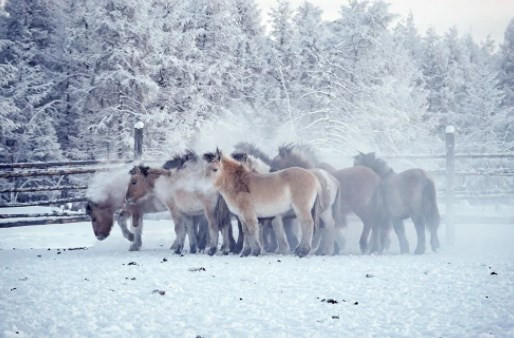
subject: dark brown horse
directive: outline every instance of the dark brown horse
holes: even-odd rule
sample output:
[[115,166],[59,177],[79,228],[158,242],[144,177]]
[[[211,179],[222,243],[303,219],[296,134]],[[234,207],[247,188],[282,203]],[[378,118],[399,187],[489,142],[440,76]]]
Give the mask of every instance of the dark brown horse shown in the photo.
[[[417,243],[416,254],[423,254],[425,250],[425,225],[430,232],[431,238],[430,242],[432,250],[436,251],[440,246],[437,232],[439,227],[440,217],[436,200],[436,192],[433,180],[423,169],[410,169],[397,174],[383,159],[375,157],[375,153],[359,153],[354,159],[354,165],[368,167],[378,174],[382,180],[379,191],[381,209],[385,211],[388,218],[392,223],[399,240],[401,254],[409,251],[409,245],[405,235],[403,220],[410,217],[414,223],[417,235]],[[389,227],[385,227],[381,235],[382,247],[387,245]]]
[[[379,233],[378,229],[381,225],[376,216],[376,203],[375,194],[379,186],[380,178],[374,171],[368,168],[360,166],[338,170],[333,169],[331,173],[338,181],[340,190],[338,198],[335,205],[335,216],[340,215],[336,220],[336,226],[340,228],[345,226],[345,216],[351,212],[353,212],[360,218],[364,225],[362,234],[360,240],[360,248],[362,253],[371,252],[381,252],[379,237]],[[297,146],[289,144],[289,145],[279,147],[279,152],[272,162],[272,169],[296,166],[308,169],[316,167],[316,163],[322,167],[330,170],[331,166],[323,163],[317,160],[315,153],[304,146]],[[368,248],[368,238],[372,229],[376,229],[373,239],[371,248]]]

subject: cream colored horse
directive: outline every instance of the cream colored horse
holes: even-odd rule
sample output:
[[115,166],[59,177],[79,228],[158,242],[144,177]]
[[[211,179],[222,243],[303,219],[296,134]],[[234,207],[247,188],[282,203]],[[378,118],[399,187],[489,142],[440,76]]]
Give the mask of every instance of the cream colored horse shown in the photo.
[[[208,255],[214,255],[217,251],[219,228],[218,220],[216,216],[216,205],[219,195],[216,190],[202,184],[203,167],[200,167],[200,174],[195,173],[194,162],[187,165],[182,164],[178,167],[170,170],[162,169],[155,169],[142,166],[134,167],[131,172],[131,177],[127,191],[126,198],[129,204],[135,203],[142,199],[155,195],[169,210],[175,225],[176,238],[171,248],[180,254],[184,245],[185,235],[186,230],[184,225],[187,217],[204,214],[209,225],[209,244]],[[228,232],[224,232],[224,242],[222,248],[223,253],[229,253],[229,245]]]
[[[294,253],[301,257],[310,253],[313,233],[319,207],[319,198],[320,184],[316,176],[307,170],[299,168],[291,168],[268,174],[256,173],[233,159],[222,155],[218,148],[215,153],[206,153],[203,157],[206,162],[205,169],[205,175],[208,180],[218,190],[225,200],[230,210],[239,217],[243,224],[243,230],[245,241],[242,255],[246,256],[250,254],[258,255],[262,252],[258,237],[258,217],[274,217],[281,220],[282,216],[293,210],[300,224],[302,232],[302,239]],[[285,241],[284,231],[276,238],[280,241]]]

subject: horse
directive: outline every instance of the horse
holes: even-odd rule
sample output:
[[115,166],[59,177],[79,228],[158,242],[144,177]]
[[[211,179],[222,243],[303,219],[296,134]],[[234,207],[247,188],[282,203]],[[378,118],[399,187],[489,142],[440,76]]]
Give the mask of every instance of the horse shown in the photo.
[[315,152],[311,146],[304,144],[294,144],[290,143],[279,146],[278,150],[279,154],[273,158],[270,164],[271,167],[280,168],[287,168],[297,166],[306,169],[320,168],[330,173],[338,171],[333,166],[325,162],[319,161]]
[[[126,194],[126,200],[130,205],[150,196],[155,195],[169,210],[175,225],[176,238],[171,248],[178,254],[182,252],[186,231],[184,223],[188,216],[205,215],[209,226],[209,247],[207,253],[212,256],[217,252],[219,225],[216,213],[216,207],[219,196],[216,190],[203,183],[203,167],[194,152],[189,151],[186,155],[176,157],[165,165],[170,170],[146,167],[142,165],[134,167],[131,171],[131,177]],[[223,244],[221,250],[224,254],[228,254],[233,243],[229,238],[228,227],[223,227]],[[188,229],[191,239],[193,231]]]
[[[280,245],[277,242],[276,235],[273,229],[272,218],[260,218],[259,221],[260,226],[259,229],[259,234],[260,242],[265,252],[276,252],[278,249],[278,253],[286,254],[290,252],[289,246]],[[270,172],[270,167],[264,161],[259,158],[245,152],[240,152],[239,149],[231,153],[231,157],[242,164],[250,170],[257,173],[265,174]],[[242,232],[242,225],[240,219],[236,217],[238,222],[238,226],[240,230],[240,234],[238,239],[238,243],[243,242],[240,240],[244,240],[244,235]],[[249,150],[258,154],[258,150],[255,146],[251,145],[253,148],[246,147]],[[241,146],[242,142],[235,146]]]
[[[95,174],[88,187],[86,194],[87,199],[86,206],[86,214],[90,216],[93,229],[95,236],[98,240],[105,240],[109,235],[113,225],[115,216],[121,229],[123,236],[131,242],[133,242],[129,248],[130,251],[138,251],[142,244],[143,214],[165,211],[166,207],[155,198],[149,198],[130,206],[125,204],[125,195],[130,176],[125,169],[122,170]],[[197,235],[200,250],[205,249],[205,230],[207,226],[204,218],[196,218],[189,220],[198,228]],[[127,226],[127,219],[131,217],[132,219],[131,225],[135,232],[131,232]]]
[[[435,185],[433,180],[424,170],[417,168],[397,173],[381,158],[377,158],[374,152],[366,154],[360,152],[354,158],[354,165],[365,166],[371,169],[381,177],[380,192],[380,197],[382,208],[386,212],[388,220],[392,222],[394,230],[398,237],[401,253],[409,253],[409,244],[406,238],[403,220],[410,217],[414,223],[417,235],[417,246],[414,254],[423,254],[425,250],[425,225],[430,231],[430,241],[431,247],[434,252],[440,247],[437,230],[440,222],[440,216],[437,205]],[[382,246],[388,241],[388,228],[384,228],[381,237]]]
[[[339,183],[339,195],[334,204],[334,213],[337,217],[336,225],[339,229],[335,234],[339,236],[340,229],[346,226],[346,215],[353,211],[360,218],[363,224],[363,230],[359,241],[361,252],[366,253],[380,252],[378,230],[381,224],[375,211],[377,207],[376,193],[380,182],[380,177],[372,170],[366,167],[361,166],[329,171],[332,169],[319,161],[310,147],[289,144],[279,147],[278,153],[272,161],[272,167],[277,168],[282,168],[288,166],[295,166],[307,169],[311,169],[316,167],[316,163],[321,163],[321,167],[326,168]],[[368,249],[368,239],[371,229],[377,229],[373,236],[372,247]],[[342,249],[338,242],[343,242],[342,237],[337,242],[339,251]]]
[[[282,215],[293,209],[302,229],[302,238],[295,252],[299,257],[303,257],[310,253],[313,232],[318,220],[320,183],[314,174],[304,169],[298,168],[291,168],[268,174],[261,174],[252,171],[233,159],[223,155],[220,150],[216,148],[216,152],[203,154],[203,159],[207,162],[205,166],[205,176],[212,186],[218,190],[225,200],[230,210],[240,218],[243,224],[244,244],[242,256],[258,255],[262,252],[258,237],[258,217],[275,217],[276,222],[281,222]],[[276,238],[280,241],[285,241],[285,236],[283,232]]]
[[[255,145],[247,142],[240,142],[234,146],[235,150],[233,154],[242,154],[244,153],[248,155],[245,165],[251,165],[252,169],[262,173],[270,172],[271,158]],[[299,243],[297,238],[298,234],[298,225],[294,217],[285,217],[283,220],[283,224],[287,239],[289,248],[293,248],[297,247]],[[269,231],[269,222],[264,222],[262,229],[264,233],[264,238],[273,237],[275,232]],[[273,251],[277,247],[276,238],[268,238],[271,240],[267,243],[266,251]],[[282,251],[288,251],[287,249]]]
[[[313,173],[318,179],[321,185],[321,205],[324,206],[320,213],[321,224],[320,231],[316,232],[314,242],[316,244],[322,239],[316,254],[321,255],[334,255],[335,243],[341,248],[344,244],[344,240],[339,230],[339,228],[345,224],[345,218],[339,211],[339,206],[340,202],[336,203],[336,200],[340,199],[339,186],[339,182],[325,169],[316,168],[312,162],[317,161],[313,152],[311,152],[311,148],[307,148],[310,159],[303,155],[305,150],[301,153],[296,151],[295,147],[291,144],[279,147],[279,155],[274,158],[271,163],[271,172],[292,167],[298,167],[306,169]],[[338,226],[336,230],[336,222]]]

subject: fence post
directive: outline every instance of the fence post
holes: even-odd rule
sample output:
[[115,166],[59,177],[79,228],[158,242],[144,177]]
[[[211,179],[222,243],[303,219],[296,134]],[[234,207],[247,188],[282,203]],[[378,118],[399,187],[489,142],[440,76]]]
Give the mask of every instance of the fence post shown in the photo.
[[141,159],[142,158],[143,146],[143,132],[144,124],[141,120],[134,125],[134,160],[136,161]]
[[455,164],[455,128],[452,126],[447,126],[446,129],[446,217],[445,221],[446,225],[446,240],[449,245],[453,246],[455,242],[455,235],[454,212],[454,186]]

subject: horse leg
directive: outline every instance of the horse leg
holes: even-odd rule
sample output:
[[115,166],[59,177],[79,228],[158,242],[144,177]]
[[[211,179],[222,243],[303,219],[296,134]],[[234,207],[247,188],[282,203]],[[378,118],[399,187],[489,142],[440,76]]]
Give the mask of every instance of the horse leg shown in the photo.
[[176,237],[174,242],[170,248],[170,250],[173,250],[175,254],[181,254],[183,249],[185,240],[186,232],[186,219],[183,217],[175,217],[174,219],[175,231]]
[[317,251],[316,250],[316,255],[333,255],[334,253],[335,238],[336,232],[335,225],[335,221],[332,214],[332,208],[328,208],[328,209],[321,213],[320,216],[324,226],[323,233],[321,237],[321,242],[319,247]]
[[389,249],[391,241],[390,240],[391,222],[387,221],[385,224],[381,224],[381,252],[382,252]]
[[[245,237],[246,244],[242,256],[246,256],[251,253],[252,255],[256,256],[260,255],[261,251],[261,246],[258,238],[259,224],[256,215],[244,215],[242,218],[243,230]],[[252,248],[250,252],[248,252],[248,248]]]
[[[380,238],[381,232],[379,229],[376,228],[371,230],[371,245],[370,249],[368,253],[371,254],[376,253],[380,254],[381,253],[380,242],[381,242]],[[371,227],[369,224],[368,226],[371,228]]]
[[219,234],[219,226],[215,215],[213,211],[206,208],[205,207],[204,212],[206,217],[209,224],[209,245],[208,254],[211,256],[215,254],[218,248]]
[[228,255],[233,249],[235,245],[235,241],[233,235],[232,226],[229,222],[229,224],[224,224],[221,229],[223,240],[222,246],[221,247],[221,251],[223,255]]
[[371,230],[371,225],[368,223],[363,221],[363,228],[361,236],[359,241],[360,249],[362,254],[366,253],[368,249],[368,240]]
[[283,254],[287,254],[291,251],[290,250],[286,237],[286,235],[284,231],[284,227],[283,223],[282,218],[281,216],[277,216],[272,219],[271,224],[273,228],[278,244],[278,248],[275,253]]
[[120,227],[123,236],[127,239],[132,242],[134,241],[134,235],[128,228],[127,224],[127,220],[130,215],[129,211],[123,210],[118,216],[117,218],[117,222]]
[[314,221],[312,217],[310,208],[298,209],[295,208],[295,212],[301,228],[302,233],[302,237],[300,243],[296,249],[295,254],[301,257],[308,255],[311,249],[311,245],[313,236],[314,228]]
[[290,217],[283,219],[284,229],[287,237],[288,243],[290,248],[295,248],[298,246],[299,242],[297,237],[298,235],[298,225],[295,219]]
[[143,215],[138,213],[133,213],[132,216],[132,226],[134,230],[134,239],[132,244],[129,248],[129,251],[139,251],[142,245],[142,241],[143,219]]
[[317,250],[320,248],[320,244],[322,236],[324,236],[324,225],[322,220],[320,218],[320,222],[319,226],[314,229],[313,234],[312,242],[311,244],[313,249]]
[[438,234],[437,227],[431,227],[430,230],[430,236],[431,236],[430,240],[432,251],[435,252],[440,248],[440,243],[438,238]]
[[345,239],[342,233],[342,231],[341,229],[336,227],[335,232],[335,237],[334,254],[341,254],[345,247]]
[[201,251],[205,250],[208,234],[207,235],[208,229],[208,225],[204,217],[198,217],[197,220],[198,225],[194,228],[198,227],[197,238],[198,246],[198,250]]
[[238,238],[237,242],[233,251],[234,253],[238,254],[243,250],[244,242],[244,234],[242,229],[242,225],[239,219],[240,218],[237,218],[238,226]]
[[198,245],[196,229],[197,225],[192,217],[188,217],[187,225],[187,232],[189,243],[190,250],[188,251],[193,254],[197,252],[198,250]]
[[[277,250],[278,246],[278,241],[276,235],[276,233],[272,225],[272,221],[268,220],[262,222],[263,225],[265,225],[265,234],[266,244],[265,251],[268,252],[274,252]],[[282,225],[282,230],[283,228],[283,223]],[[284,235],[285,237],[285,232]]]
[[423,254],[425,251],[425,241],[426,243],[425,236],[425,225],[423,220],[422,217],[417,217],[414,219],[413,217],[413,220],[415,227],[417,235],[417,246],[415,252],[415,254]]
[[405,234],[405,230],[403,221],[400,219],[393,219],[392,221],[394,230],[397,236],[399,241],[400,251],[401,254],[408,253],[409,251],[409,244]]

